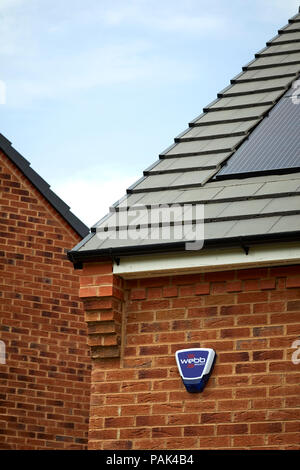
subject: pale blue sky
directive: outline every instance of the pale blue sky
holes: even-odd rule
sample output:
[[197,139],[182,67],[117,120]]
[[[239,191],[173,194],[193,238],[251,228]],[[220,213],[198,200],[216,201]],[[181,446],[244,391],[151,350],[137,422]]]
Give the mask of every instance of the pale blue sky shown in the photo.
[[142,171],[158,158],[158,154],[172,143],[174,139],[230,81],[254,56],[298,10],[298,0],[178,0],[0,0],[0,80],[6,84],[6,103],[0,105],[0,130],[20,153],[31,162],[32,166],[71,207],[72,211],[89,226],[105,215],[109,206],[124,194],[127,187],[142,176]]

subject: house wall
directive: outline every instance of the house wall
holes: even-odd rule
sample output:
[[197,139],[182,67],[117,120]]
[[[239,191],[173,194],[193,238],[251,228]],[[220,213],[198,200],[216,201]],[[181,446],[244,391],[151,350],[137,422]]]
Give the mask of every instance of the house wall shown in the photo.
[[66,257],[66,250],[71,248],[81,239],[74,231],[13,164],[0,152],[0,214],[0,285],[0,337],[2,348],[6,349],[5,360],[0,359],[0,449],[86,449],[87,442],[90,384],[90,360],[87,342],[87,330],[82,305],[78,295],[80,277]]
[[[84,302],[92,355],[92,385],[89,436],[89,449],[299,449],[300,437],[300,400],[299,396],[300,365],[292,362],[292,355],[300,360],[295,344],[300,332],[300,266],[273,267],[136,279],[125,281],[112,274],[111,262],[84,264],[81,276],[81,296]],[[183,347],[213,347],[217,354],[216,366],[205,389],[201,394],[188,394],[178,374],[174,356],[175,351]]]

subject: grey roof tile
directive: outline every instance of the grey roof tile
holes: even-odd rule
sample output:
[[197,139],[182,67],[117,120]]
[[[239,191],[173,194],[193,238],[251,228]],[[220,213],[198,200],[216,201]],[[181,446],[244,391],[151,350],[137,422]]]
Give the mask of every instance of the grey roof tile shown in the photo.
[[253,218],[244,220],[240,220],[234,223],[234,226],[229,229],[224,235],[226,237],[234,237],[264,234],[270,231],[275,224],[280,220],[280,216],[273,217]]
[[229,154],[223,153],[225,154],[219,153],[218,154],[200,155],[181,158],[177,157],[173,158],[168,158],[160,160],[150,173],[153,171],[161,171],[181,169],[184,170],[190,168],[202,168],[207,167],[216,166],[222,162]]
[[283,54],[300,50],[300,44],[297,42],[291,42],[293,43],[278,44],[280,45],[273,44],[260,54],[262,56],[268,55],[271,54]]
[[280,32],[284,34],[285,33],[290,33],[290,31],[296,31],[300,30],[300,26],[296,23],[292,23],[290,24],[289,24],[283,28],[279,30]]
[[201,185],[209,179],[215,172],[215,170],[204,170],[200,171],[183,172],[180,175],[173,184],[174,186],[180,185],[201,184]]
[[257,191],[256,196],[261,195],[284,193],[296,191],[299,186],[299,178],[297,179],[293,179],[293,175],[291,176],[290,179],[284,178],[280,181],[273,181],[267,182]]
[[270,199],[254,199],[252,200],[240,201],[236,201],[229,203],[225,209],[219,215],[219,217],[236,217],[254,215],[260,214],[268,203],[272,200]]
[[223,138],[219,138],[208,140],[199,141],[181,142],[177,144],[170,150],[165,154],[167,156],[172,156],[185,154],[190,156],[200,154],[215,153],[219,152],[226,153],[230,154],[230,153],[240,141],[242,139],[239,137],[227,137]]
[[280,77],[285,75],[294,74],[299,74],[299,63],[295,63],[291,65],[285,65],[270,67],[259,69],[252,69],[248,70],[241,74],[236,78],[236,81],[249,80],[260,79],[264,79],[268,78],[272,82],[274,77]]
[[220,99],[210,107],[216,109],[223,109],[229,107],[233,108],[236,107],[241,107],[254,105],[259,104],[257,105],[266,104],[272,104],[283,94],[283,90],[270,92],[262,93],[255,93],[247,95],[236,96],[232,97],[225,97]]
[[143,181],[138,184],[134,187],[134,190],[139,190],[143,189],[156,188],[167,187],[171,185],[177,179],[179,175],[176,173],[172,173],[174,174],[168,174],[156,175],[145,177]]
[[215,173],[211,170],[195,170],[195,171],[175,173],[170,173],[159,175],[155,175],[146,177],[144,181],[137,185],[132,191],[139,191],[149,189],[186,185],[197,184],[202,184],[210,177]]
[[138,194],[142,197],[138,200],[138,204],[147,205],[162,204],[167,203],[171,203],[180,195],[181,191],[176,189],[173,190],[165,189],[166,190],[158,191],[142,193]]
[[222,221],[218,222],[204,223],[204,232],[205,240],[217,239],[221,239],[225,237],[228,232],[235,226],[236,222],[237,221],[230,221]]
[[204,186],[203,188],[200,188],[185,190],[180,191],[176,198],[173,199],[175,203],[184,203],[210,200],[220,192],[221,188],[219,187],[216,188],[208,186]]
[[300,41],[300,29],[299,31],[292,33],[288,34],[281,34],[277,36],[279,37],[274,38],[272,42],[275,44],[284,42],[299,41]]
[[230,198],[247,197],[253,196],[262,187],[263,183],[262,181],[261,183],[243,184],[237,184],[223,187],[223,189],[213,198],[216,199],[226,199]]
[[265,56],[257,59],[251,63],[246,66],[247,70],[259,67],[261,68],[273,65],[277,67],[279,63],[280,64],[299,63],[300,57],[300,53],[298,52],[294,52],[296,53],[293,53],[282,55]]
[[279,78],[270,80],[261,80],[253,82],[239,83],[234,85],[227,90],[224,94],[225,96],[243,93],[249,93],[249,92],[281,88],[283,89],[289,85],[294,79],[294,77],[283,77]]
[[263,208],[262,213],[282,212],[295,211],[299,211],[300,213],[300,193],[298,196],[280,197],[272,199],[269,199],[269,201],[267,205]]
[[279,218],[279,220],[269,229],[269,233],[282,233],[289,232],[300,231],[300,218],[299,214],[297,215],[283,216]]
[[248,132],[258,121],[256,119],[251,121],[245,121],[229,123],[217,124],[213,126],[209,125],[206,126],[192,127],[190,131],[183,135],[180,140],[183,141],[190,139],[195,139],[199,138],[206,139],[210,137],[223,136],[230,136],[234,134],[238,134],[242,135]]
[[207,113],[203,114],[193,122],[197,124],[197,125],[201,125],[219,123],[224,123],[234,121],[240,121],[250,119],[257,119],[261,117],[270,109],[270,105],[260,105],[260,106],[240,108],[235,109],[215,110],[209,109]]

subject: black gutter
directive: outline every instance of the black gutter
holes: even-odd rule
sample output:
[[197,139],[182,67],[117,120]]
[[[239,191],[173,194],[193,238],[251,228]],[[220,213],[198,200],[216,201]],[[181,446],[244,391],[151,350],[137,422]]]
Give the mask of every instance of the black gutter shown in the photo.
[[8,158],[27,178],[33,185],[45,198],[73,229],[83,238],[89,233],[88,227],[70,211],[70,207],[50,189],[50,185],[37,173],[31,168],[29,161],[25,159],[22,155],[13,148],[10,141],[0,133],[0,149]]
[[[86,262],[100,261],[102,259],[106,259],[109,257],[115,259],[119,259],[120,257],[141,255],[166,254],[178,252],[185,252],[185,246],[188,240],[178,242],[131,246],[119,247],[81,251],[71,250],[67,253],[68,258],[72,263],[78,267],[81,263]],[[248,252],[250,246],[265,243],[300,241],[300,230],[288,233],[284,232],[273,234],[266,234],[247,236],[243,236],[217,239],[205,240],[203,248],[207,249],[220,248],[241,247],[244,251],[246,247]],[[194,239],[189,242],[192,243]]]

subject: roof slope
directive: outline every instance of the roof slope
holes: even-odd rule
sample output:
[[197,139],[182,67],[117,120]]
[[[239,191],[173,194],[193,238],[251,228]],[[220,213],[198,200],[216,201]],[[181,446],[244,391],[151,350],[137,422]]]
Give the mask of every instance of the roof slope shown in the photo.
[[5,154],[39,191],[45,198],[82,238],[86,236],[89,232],[88,227],[82,222],[70,211],[70,207],[51,190],[49,184],[31,168],[30,163],[18,152],[11,146],[11,142],[0,133],[0,150]]
[[[160,154],[159,159],[144,172],[143,176],[127,190],[127,194],[110,209],[110,213],[96,224],[87,238],[68,253],[73,261],[89,257],[102,256],[109,253],[126,254],[181,249],[190,236],[189,232],[180,240],[173,235],[163,240],[157,234],[158,227],[150,223],[152,214],[159,205],[204,204],[204,230],[205,244],[235,242],[244,238],[253,239],[288,237],[294,237],[300,235],[300,171],[283,175],[264,174],[245,179],[230,179],[218,182],[214,177],[225,163],[249,137],[300,75],[300,13],[289,20],[288,25],[278,31],[278,35],[267,43],[266,47],[255,55],[255,59],[243,67],[243,71],[232,80],[230,85],[217,95],[217,99],[204,108],[203,113],[191,122],[186,130],[176,137],[173,145]],[[189,221],[191,232],[197,223],[197,217],[191,216]],[[173,225],[182,225],[182,218],[174,218]],[[299,139],[295,148],[299,153],[300,144]],[[138,228],[140,236],[136,236]]]

